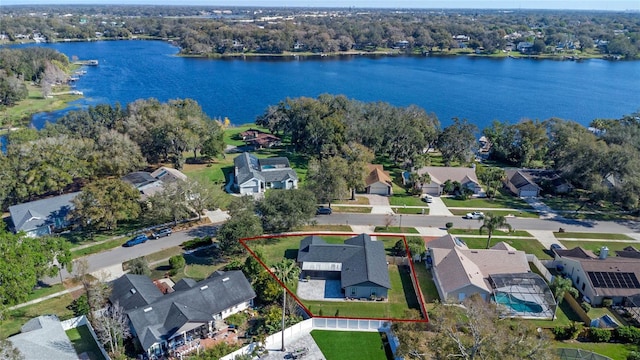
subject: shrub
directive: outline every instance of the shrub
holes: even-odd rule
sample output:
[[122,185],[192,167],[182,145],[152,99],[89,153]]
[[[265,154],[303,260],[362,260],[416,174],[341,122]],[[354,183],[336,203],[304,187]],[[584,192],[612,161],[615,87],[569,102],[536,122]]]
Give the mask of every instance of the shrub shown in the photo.
[[627,355],[627,356],[626,360],[640,360],[640,352],[632,351]]
[[557,340],[564,340],[575,339],[579,335],[582,330],[582,326],[574,322],[570,325],[566,326],[557,326],[551,330]]
[[638,344],[640,341],[640,329],[635,327],[629,326],[625,326],[623,327],[619,327],[615,329],[614,335],[615,339],[623,343],[631,343]]
[[604,300],[603,298],[602,306],[605,307],[611,307],[613,304],[613,300],[610,298],[605,298]]
[[212,243],[212,239],[209,237],[205,238],[195,238],[191,240],[185,241],[182,245],[183,249],[186,250],[190,250],[209,245],[213,244]]
[[589,329],[589,337],[590,341],[595,342],[608,342],[611,338],[611,331],[607,329],[602,329],[593,327]]
[[448,230],[452,228],[453,227],[453,223],[451,222],[447,222],[445,225],[446,229]]
[[580,305],[583,310],[587,313],[591,310],[591,305],[588,303],[583,301]]
[[88,302],[88,298],[86,294],[83,294],[72,302],[67,308],[73,311],[73,312],[75,316],[88,315],[90,311],[90,307]]
[[176,271],[182,269],[186,265],[186,261],[182,255],[174,255],[176,256],[172,256],[169,260],[169,263],[171,267],[171,269]]

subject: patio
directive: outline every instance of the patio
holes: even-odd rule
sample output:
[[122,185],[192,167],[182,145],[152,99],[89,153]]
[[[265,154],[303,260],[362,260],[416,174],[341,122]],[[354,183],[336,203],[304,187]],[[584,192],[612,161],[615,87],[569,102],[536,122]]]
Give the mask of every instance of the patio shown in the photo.
[[238,342],[238,336],[235,329],[228,328],[226,325],[220,329],[214,332],[207,332],[204,326],[199,327],[169,340],[166,346],[157,347],[154,353],[150,356],[150,359],[182,359],[186,356],[195,352],[199,353],[201,351],[212,347],[221,342],[226,342],[230,344],[234,344]]
[[297,290],[297,294],[300,299],[307,300],[334,301],[344,301],[345,298],[342,292],[340,280],[308,279],[310,280],[299,280]]

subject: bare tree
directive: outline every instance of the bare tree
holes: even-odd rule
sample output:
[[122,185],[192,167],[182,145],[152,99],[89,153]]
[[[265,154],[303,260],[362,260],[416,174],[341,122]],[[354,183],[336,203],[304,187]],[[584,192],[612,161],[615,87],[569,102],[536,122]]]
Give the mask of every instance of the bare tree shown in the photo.
[[110,304],[100,315],[96,317],[93,323],[97,331],[97,334],[101,342],[109,346],[110,353],[114,354],[118,354],[122,348],[123,340],[131,336],[129,322],[123,307],[122,308],[117,301],[113,304]]
[[16,349],[10,341],[3,338],[0,342],[0,359],[11,360],[23,360],[24,358],[17,348]]

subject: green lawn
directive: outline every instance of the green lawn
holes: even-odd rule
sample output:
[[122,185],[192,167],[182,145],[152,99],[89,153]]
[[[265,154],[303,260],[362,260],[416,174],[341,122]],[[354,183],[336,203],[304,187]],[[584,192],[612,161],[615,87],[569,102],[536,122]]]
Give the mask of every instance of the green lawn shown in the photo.
[[392,196],[388,197],[390,205],[399,206],[427,206],[427,203],[421,200],[419,196],[410,195],[403,193],[402,194],[398,193],[394,193]]
[[606,233],[569,232],[554,232],[554,236],[559,239],[571,238],[580,239],[591,239],[614,240],[634,240],[634,239],[624,234]]
[[637,242],[622,242],[600,241],[580,241],[562,240],[561,242],[567,249],[571,249],[579,246],[585,249],[590,250],[597,254],[599,253],[600,249],[604,246],[608,247],[609,251],[609,256],[615,256],[615,251],[622,250],[626,247],[631,246],[638,248],[640,248]]
[[86,325],[83,325],[66,331],[67,335],[71,341],[78,355],[85,353],[88,357],[88,359],[95,360],[100,360],[105,359]]
[[[493,235],[521,237],[534,237],[526,231],[520,230],[516,230],[509,232],[502,231],[498,230],[494,230]],[[469,228],[471,229],[463,229],[455,228],[449,229],[449,233],[453,235],[481,235],[478,230],[481,224],[480,222],[477,229]],[[486,234],[485,230],[482,234]]]
[[341,200],[337,200],[333,202],[334,204],[357,205],[369,205],[370,203],[368,198],[363,196],[356,196],[356,200],[345,199]]
[[[497,216],[503,216],[507,217],[511,216],[527,218],[539,218],[539,214],[535,212],[529,211],[520,211],[498,210],[489,210],[483,212],[487,213],[490,212]],[[448,209],[452,214],[458,216],[464,216],[472,210],[464,209]]]
[[255,124],[243,124],[235,127],[231,127],[225,130],[223,140],[224,138],[224,143],[229,145],[236,146],[241,146],[245,144],[238,136],[239,133],[250,129],[255,129],[263,131],[268,133],[269,131],[265,128],[259,126]]
[[[31,115],[40,112],[48,112],[58,110],[67,107],[69,102],[79,99],[82,96],[76,95],[60,95],[47,98],[43,98],[41,88],[30,84],[30,82],[25,82],[28,90],[28,97],[20,101],[15,105],[4,109],[0,114],[0,125],[5,126],[15,126],[28,125]],[[69,86],[57,86],[52,89],[54,93],[62,92],[71,90]]]
[[0,324],[0,339],[3,339],[20,332],[20,328],[29,320],[43,314],[56,314],[60,320],[65,320],[74,317],[73,312],[66,307],[72,303],[73,299],[71,294],[66,294],[61,296],[15,310],[7,311],[3,320]]
[[[500,239],[492,238],[490,246],[494,246],[497,242],[504,242],[514,247],[515,249],[523,251],[528,254],[532,254],[542,260],[553,258],[545,252],[546,249],[542,245],[542,244],[535,239],[520,239],[514,238]],[[470,238],[460,237],[467,245],[471,249],[482,249],[486,248],[487,238]]]
[[336,206],[332,207],[333,212],[338,213],[371,213],[371,207],[363,207],[357,206],[359,207],[351,206]]
[[315,315],[367,318],[394,318],[398,319],[404,317],[407,309],[420,309],[418,300],[412,284],[407,266],[401,267],[394,265],[389,265],[388,268],[391,284],[391,288],[388,293],[388,301],[315,301],[301,300],[306,307]]
[[515,197],[508,194],[501,193],[493,199],[485,198],[473,198],[466,200],[459,200],[449,197],[441,197],[447,207],[478,208],[496,208],[517,209],[521,209],[525,210],[532,209],[528,204],[521,199]]
[[321,225],[317,224],[319,225],[306,225],[296,229],[294,230],[299,231],[305,231],[309,232],[318,231],[333,231],[349,233],[352,232],[352,228],[350,226],[346,225]]
[[552,346],[555,348],[573,348],[586,350],[594,352],[598,354],[603,355],[615,360],[624,360],[630,352],[638,350],[636,345],[630,344],[602,343],[591,343],[574,341],[566,342],[553,341]]
[[391,226],[387,227],[383,226],[379,226],[375,227],[374,232],[379,233],[400,233],[404,234],[408,233],[413,234],[419,234],[419,233],[415,228],[411,227],[402,227],[402,228],[395,226]]
[[60,284],[55,284],[57,285],[45,286],[41,287],[33,290],[27,297],[27,301],[29,301],[43,297],[52,294],[65,290],[64,286]]
[[322,352],[326,360],[340,360],[344,359],[357,360],[385,360],[387,359],[380,332],[358,332],[334,331],[312,330],[311,334],[314,340]]
[[412,208],[396,207],[391,209],[397,214],[422,215],[429,215],[429,208],[425,207],[421,208]]
[[427,270],[423,263],[414,263],[414,267],[418,281],[425,303],[433,304],[436,301],[440,300],[435,283],[433,280],[430,270]]
[[556,313],[556,320],[522,320],[533,324],[538,327],[549,329],[553,328],[557,326],[567,326],[575,322],[581,323],[582,321],[578,315],[573,311],[566,301],[562,301]]

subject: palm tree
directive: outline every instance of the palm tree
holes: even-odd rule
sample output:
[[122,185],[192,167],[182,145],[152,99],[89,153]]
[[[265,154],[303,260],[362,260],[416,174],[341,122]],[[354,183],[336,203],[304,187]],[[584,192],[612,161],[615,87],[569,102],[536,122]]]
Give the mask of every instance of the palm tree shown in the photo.
[[495,215],[492,213],[487,213],[481,220],[483,221],[483,225],[479,229],[480,234],[482,234],[484,229],[488,232],[488,236],[486,248],[489,249],[492,236],[494,231],[500,228],[506,228],[510,231],[513,231],[511,225],[507,223],[505,216]]
[[274,272],[283,285],[283,297],[282,320],[282,329],[281,334],[282,336],[281,351],[285,351],[284,335],[285,325],[286,294],[287,296],[286,286],[292,283],[298,276],[300,272],[300,269],[294,261],[290,259],[285,259],[280,262],[274,265]]
[[557,303],[556,308],[554,312],[554,321],[556,315],[557,309],[562,301],[564,300],[564,294],[568,292],[574,297],[578,297],[578,290],[574,287],[570,278],[564,278],[560,276],[555,276],[550,286],[555,298]]

